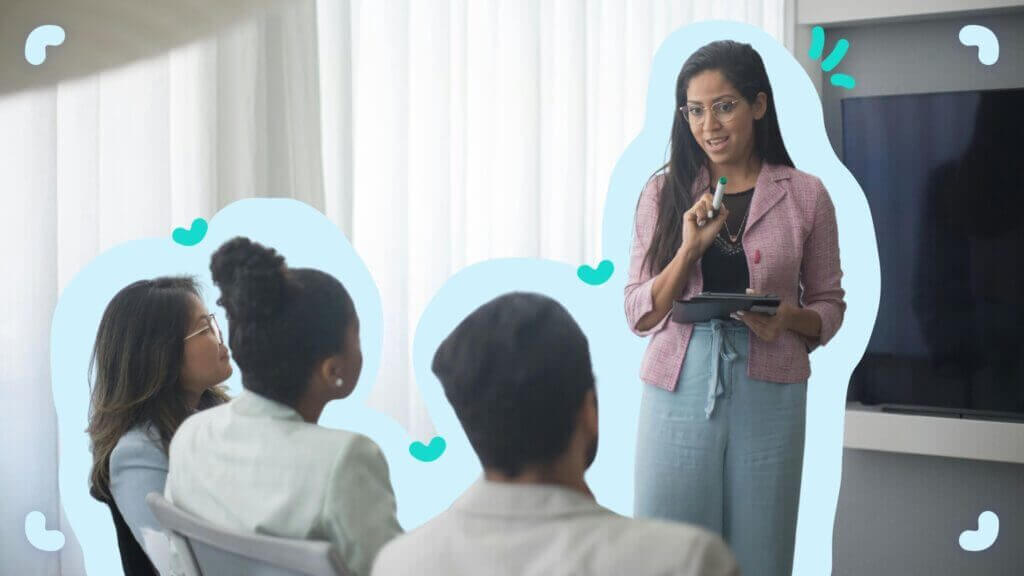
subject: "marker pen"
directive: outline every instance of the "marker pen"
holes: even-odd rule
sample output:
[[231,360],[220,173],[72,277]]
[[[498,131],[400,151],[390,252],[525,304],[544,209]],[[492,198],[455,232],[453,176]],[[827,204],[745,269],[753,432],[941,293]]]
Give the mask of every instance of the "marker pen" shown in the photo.
[[727,182],[727,178],[723,176],[718,181],[715,192],[713,197],[712,208],[707,214],[708,219],[712,219],[716,217],[718,212],[721,207],[724,193],[725,185]]

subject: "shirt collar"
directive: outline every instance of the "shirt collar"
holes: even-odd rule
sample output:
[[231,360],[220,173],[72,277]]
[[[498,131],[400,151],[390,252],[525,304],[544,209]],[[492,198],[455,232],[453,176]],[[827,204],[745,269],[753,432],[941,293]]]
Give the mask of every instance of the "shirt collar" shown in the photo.
[[452,506],[453,510],[475,515],[511,517],[550,517],[585,514],[607,514],[607,510],[601,506],[591,497],[574,489],[565,486],[552,484],[533,484],[493,482],[481,477],[460,496]]
[[249,390],[243,390],[241,394],[230,402],[231,410],[237,414],[245,416],[267,418],[276,420],[303,421],[302,417],[294,408],[270,399]]

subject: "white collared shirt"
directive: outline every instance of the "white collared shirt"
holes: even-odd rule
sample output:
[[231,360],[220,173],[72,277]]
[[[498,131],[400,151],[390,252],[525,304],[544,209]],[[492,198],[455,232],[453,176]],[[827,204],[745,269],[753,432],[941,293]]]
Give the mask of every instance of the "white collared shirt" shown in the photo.
[[364,436],[348,431],[331,429],[305,422],[294,409],[246,390],[234,401],[192,415],[180,426],[171,443],[165,497],[179,508],[225,528],[296,539],[323,540],[333,543],[347,567],[354,575],[367,575],[379,548],[402,531],[396,519],[396,507],[386,460],[376,444]]
[[479,479],[446,511],[417,529],[385,546],[378,556],[372,572],[374,576],[415,574],[474,575],[484,574],[533,575],[624,575],[735,576],[740,573],[736,562],[719,536],[690,525],[622,517],[604,508],[583,492],[556,485],[497,483]]

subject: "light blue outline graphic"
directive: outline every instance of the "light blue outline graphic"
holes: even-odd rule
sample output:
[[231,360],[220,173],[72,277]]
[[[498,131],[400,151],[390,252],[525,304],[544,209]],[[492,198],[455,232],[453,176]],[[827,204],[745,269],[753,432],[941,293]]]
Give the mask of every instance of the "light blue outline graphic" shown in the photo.
[[[116,291],[136,279],[190,272],[206,287],[205,302],[223,328],[228,326],[208,272],[209,255],[234,235],[245,235],[280,251],[292,266],[318,267],[340,278],[353,297],[361,320],[365,369],[352,398],[327,405],[320,424],[364,433],[378,443],[388,459],[402,526],[411,530],[447,508],[480,474],[480,464],[429,366],[440,341],[474,308],[500,294],[515,290],[542,292],[558,299],[569,309],[589,338],[600,401],[600,450],[586,478],[600,503],[622,514],[632,515],[635,433],[642,385],[637,374],[647,342],[628,331],[623,310],[624,274],[615,274],[601,286],[589,286],[577,279],[577,265],[526,259],[493,260],[470,267],[453,276],[431,300],[418,323],[412,349],[415,380],[438,434],[447,441],[443,457],[432,463],[418,461],[408,453],[411,439],[395,421],[365,406],[365,400],[376,380],[382,339],[381,303],[374,281],[346,238],[327,218],[309,206],[293,200],[261,199],[235,202],[211,218],[206,240],[190,249],[174,243],[170,237],[142,240],[115,247],[96,258],[66,286],[53,316],[51,350],[52,385],[59,426],[61,497],[69,525],[81,544],[88,573],[99,575],[122,573],[109,511],[88,495],[87,480],[91,460],[85,431],[89,391],[86,377],[89,355],[102,311]],[[873,225],[866,200],[856,181],[835,155],[826,136],[820,100],[808,76],[790,53],[762,30],[735,22],[700,22],[676,31],[661,46],[652,63],[644,128],[623,154],[614,170],[605,207],[602,256],[627,271],[636,202],[644,183],[664,162],[673,114],[675,79],[684,60],[699,47],[715,40],[730,38],[752,44],[762,56],[772,81],[783,135],[796,166],[819,177],[828,189],[837,212],[848,307],[844,325],[833,341],[813,354],[808,396],[807,434],[794,575],[819,576],[830,572],[833,520],[839,485],[846,387],[851,371],[865,349],[879,304],[879,265]],[[233,395],[240,391],[238,369],[228,384]]]
[[39,550],[47,552],[55,552],[60,550],[65,545],[65,536],[60,530],[47,530],[46,525],[46,517],[41,511],[31,511],[26,515],[24,523],[24,532],[27,539],[32,546]]
[[996,541],[999,535],[1000,523],[999,519],[996,513],[986,510],[981,513],[978,518],[978,528],[975,530],[966,530],[961,533],[958,539],[959,546],[964,550],[970,552],[978,552],[983,551],[991,547]]
[[47,57],[46,53],[48,47],[61,45],[65,41],[66,35],[64,29],[58,25],[48,24],[39,26],[32,30],[26,38],[24,53],[25,58],[28,63],[33,65],[38,66],[44,63]]
[[993,65],[998,61],[1000,49],[998,38],[992,30],[984,26],[978,25],[965,25],[960,30],[958,36],[960,42],[967,47],[974,46],[978,47],[978,60],[983,64],[987,66]]

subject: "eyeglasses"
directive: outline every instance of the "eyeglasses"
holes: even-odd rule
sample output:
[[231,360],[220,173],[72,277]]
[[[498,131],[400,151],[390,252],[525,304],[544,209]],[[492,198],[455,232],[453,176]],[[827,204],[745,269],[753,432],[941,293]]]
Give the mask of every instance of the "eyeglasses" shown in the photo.
[[[722,101],[714,103],[711,107],[712,112],[717,120],[722,123],[728,123],[735,117],[735,113],[738,107],[737,104],[742,99],[736,99],[732,101]],[[696,126],[702,125],[707,115],[704,107],[700,105],[688,105],[680,108],[679,109],[690,124]]]
[[216,320],[215,315],[211,313],[205,316],[204,319],[206,326],[187,335],[184,339],[186,341],[210,329],[220,344],[223,344],[222,334]]

